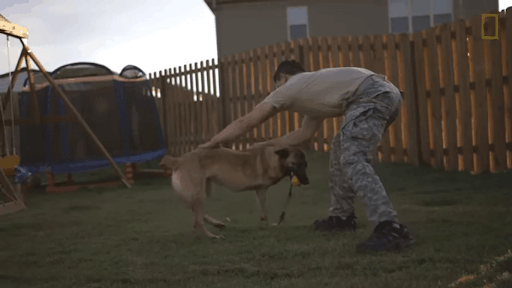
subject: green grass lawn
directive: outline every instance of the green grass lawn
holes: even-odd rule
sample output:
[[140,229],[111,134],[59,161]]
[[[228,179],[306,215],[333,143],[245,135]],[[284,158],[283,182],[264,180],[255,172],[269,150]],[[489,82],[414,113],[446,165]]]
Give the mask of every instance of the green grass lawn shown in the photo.
[[[172,191],[166,179],[142,179],[132,188],[84,190],[60,195],[48,195],[35,190],[30,196],[25,211],[0,217],[0,288],[21,287],[41,288],[76,287],[303,287],[446,287],[459,280],[453,287],[484,287],[485,282],[495,282],[497,287],[506,287],[508,273],[512,273],[512,255],[506,253],[512,246],[512,172],[474,176],[465,173],[444,171],[401,164],[381,164],[378,169],[401,221],[408,225],[416,242],[411,248],[400,253],[361,255],[355,253],[355,245],[371,233],[362,204],[357,202],[359,232],[343,234],[319,234],[312,230],[312,221],[326,215],[328,202],[327,183],[328,153],[309,153],[309,170],[311,185],[295,188],[285,222],[279,227],[261,225],[254,192],[235,194],[218,187],[207,203],[207,210],[210,215],[229,224],[223,232],[226,240],[211,240],[192,234],[192,213],[184,207]],[[286,199],[288,180],[284,180],[269,191],[268,206],[272,223],[277,221]],[[217,229],[211,228],[212,233],[220,233]]]

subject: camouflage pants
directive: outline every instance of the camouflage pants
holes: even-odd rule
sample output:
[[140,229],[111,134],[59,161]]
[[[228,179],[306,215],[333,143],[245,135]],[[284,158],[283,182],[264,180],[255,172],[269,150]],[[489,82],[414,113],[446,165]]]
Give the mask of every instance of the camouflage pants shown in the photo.
[[331,144],[329,175],[330,202],[329,215],[345,218],[354,212],[354,202],[356,194],[366,206],[368,220],[374,225],[386,220],[397,221],[396,213],[386,193],[385,189],[373,167],[377,147],[385,130],[395,120],[399,113],[402,101],[400,91],[388,81],[374,77],[363,82],[355,96],[355,100],[349,105],[346,115],[345,122]]

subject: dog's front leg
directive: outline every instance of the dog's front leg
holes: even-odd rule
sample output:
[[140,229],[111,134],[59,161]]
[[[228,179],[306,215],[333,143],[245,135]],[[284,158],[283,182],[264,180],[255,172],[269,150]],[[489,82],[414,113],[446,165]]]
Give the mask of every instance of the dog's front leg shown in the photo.
[[267,189],[259,189],[261,190],[256,190],[257,197],[257,201],[260,207],[261,213],[260,219],[261,221],[265,221],[267,224],[268,226],[268,217],[267,212],[266,197]]

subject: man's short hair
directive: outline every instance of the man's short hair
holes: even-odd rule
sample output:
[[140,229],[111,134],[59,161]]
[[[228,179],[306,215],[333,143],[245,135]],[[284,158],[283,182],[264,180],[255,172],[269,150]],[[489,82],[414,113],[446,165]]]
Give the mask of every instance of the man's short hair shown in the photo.
[[294,60],[288,60],[281,62],[278,66],[275,73],[274,72],[273,79],[275,83],[281,79],[281,75],[288,75],[292,76],[301,73],[306,72],[305,70],[300,63]]

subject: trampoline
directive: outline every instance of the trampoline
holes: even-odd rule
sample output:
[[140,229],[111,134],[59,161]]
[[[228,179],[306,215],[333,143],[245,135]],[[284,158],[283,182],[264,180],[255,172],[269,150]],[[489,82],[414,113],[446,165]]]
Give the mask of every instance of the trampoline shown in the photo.
[[[95,63],[79,62],[61,66],[51,73],[52,76],[105,147],[117,164],[138,163],[160,158],[167,153],[166,147],[156,104],[149,81],[145,73],[136,66],[128,65],[118,75],[105,66]],[[52,116],[55,121],[41,125],[20,125],[20,147],[21,165],[32,173],[43,173],[49,171],[56,174],[82,173],[110,166],[79,122],[70,118],[64,103],[42,75],[35,75],[35,90],[40,116]],[[20,119],[31,119],[33,115],[33,103],[27,79],[20,95]]]

